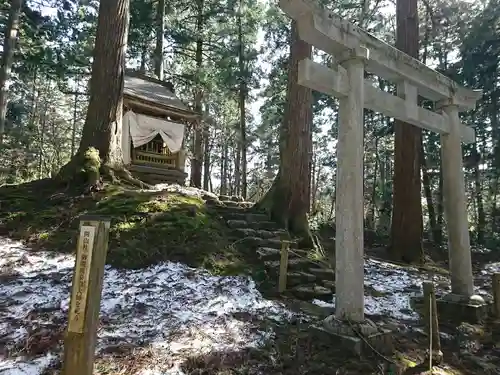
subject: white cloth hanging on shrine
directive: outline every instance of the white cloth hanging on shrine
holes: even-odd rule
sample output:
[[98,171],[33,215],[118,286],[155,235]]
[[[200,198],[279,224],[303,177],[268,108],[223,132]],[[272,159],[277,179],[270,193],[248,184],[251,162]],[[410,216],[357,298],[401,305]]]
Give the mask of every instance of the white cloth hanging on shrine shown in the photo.
[[181,149],[184,135],[185,127],[183,124],[173,122],[144,115],[135,113],[129,110],[123,117],[124,133],[127,134],[126,129],[131,136],[133,147],[135,148],[139,147],[149,142],[159,134],[170,151],[170,152],[175,153]]

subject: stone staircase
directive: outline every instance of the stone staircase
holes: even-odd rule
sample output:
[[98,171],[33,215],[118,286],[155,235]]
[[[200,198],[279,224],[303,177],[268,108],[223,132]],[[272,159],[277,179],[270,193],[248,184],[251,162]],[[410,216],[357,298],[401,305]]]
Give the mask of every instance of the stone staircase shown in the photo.
[[[270,220],[266,214],[258,212],[252,209],[253,203],[242,201],[239,197],[219,196],[218,199],[212,198],[205,201],[213,212],[223,218],[230,230],[231,235],[236,245],[244,246],[255,252],[259,260],[262,261],[271,280],[276,280],[276,286],[279,278],[281,239],[291,239],[289,233],[284,229],[280,228],[278,224]],[[335,287],[335,274],[333,270],[310,257],[310,251],[303,249],[299,249],[293,241],[290,245],[286,294],[305,301],[311,301],[315,299],[331,302]]]

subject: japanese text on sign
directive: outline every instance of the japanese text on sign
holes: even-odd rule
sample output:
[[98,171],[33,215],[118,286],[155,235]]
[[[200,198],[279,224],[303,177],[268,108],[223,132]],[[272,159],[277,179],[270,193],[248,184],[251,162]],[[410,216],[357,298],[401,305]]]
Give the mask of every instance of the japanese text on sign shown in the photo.
[[76,257],[74,276],[72,287],[72,293],[70,305],[70,310],[68,326],[68,331],[73,332],[82,333],[84,329],[85,313],[87,298],[90,275],[92,251],[95,233],[95,227],[91,226],[81,226]]

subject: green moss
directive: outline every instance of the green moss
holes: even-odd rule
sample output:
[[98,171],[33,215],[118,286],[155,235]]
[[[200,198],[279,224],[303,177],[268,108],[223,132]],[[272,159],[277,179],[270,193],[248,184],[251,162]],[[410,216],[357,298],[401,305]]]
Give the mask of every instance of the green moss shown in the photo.
[[412,368],[417,366],[417,363],[413,360],[407,357],[404,353],[398,352],[397,351],[394,355],[394,357],[399,363],[404,365],[406,369],[407,368]]
[[170,193],[135,190],[116,185],[108,185],[101,191],[93,195],[82,195],[76,192],[69,192],[49,181],[0,188],[0,202],[2,209],[0,216],[0,234],[7,234],[12,237],[28,241],[33,247],[62,252],[73,252],[75,248],[80,216],[84,214],[96,214],[110,217],[112,221],[107,262],[114,266],[124,268],[139,268],[167,260],[178,261],[197,267],[204,267],[218,274],[237,274],[251,272],[245,253],[232,246],[226,235],[226,226],[215,217],[210,215],[201,199]]
[[38,236],[40,240],[46,241],[47,240],[50,238],[50,233],[46,232],[40,232]]
[[150,201],[142,203],[137,206],[137,211],[145,213],[150,212],[157,212],[168,211],[170,207],[167,201],[160,201],[152,200],[154,201]]
[[84,172],[91,173],[99,173],[99,170],[101,166],[101,162],[99,152],[96,148],[92,147],[90,147],[84,154],[84,165],[83,163]]

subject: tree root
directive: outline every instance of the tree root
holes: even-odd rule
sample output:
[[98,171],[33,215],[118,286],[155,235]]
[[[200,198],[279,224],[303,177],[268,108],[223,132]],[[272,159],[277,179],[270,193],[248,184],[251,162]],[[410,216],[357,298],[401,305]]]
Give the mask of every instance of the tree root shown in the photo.
[[[141,189],[151,189],[152,185],[146,183],[134,177],[129,170],[123,167],[124,168],[110,168],[111,176],[111,177],[120,182],[124,182]],[[115,177],[118,176],[118,179]]]
[[112,167],[105,165],[101,167],[101,173],[104,178],[109,179],[112,184],[118,184],[121,182],[120,181],[116,176],[115,169],[112,168]]
[[102,190],[104,187],[104,181],[107,180],[113,184],[117,185],[120,184],[126,184],[142,189],[151,189],[152,186],[136,178],[131,174],[129,170],[124,167],[112,167],[108,165],[103,165],[100,169],[100,176],[98,180],[92,179],[89,180],[87,185],[86,192],[94,192]]
[[98,174],[93,171],[85,171],[82,167],[78,159],[73,158],[69,163],[62,167],[56,178],[59,182],[65,182],[68,186],[73,185],[80,185],[84,186],[84,194],[101,191],[104,187],[104,182],[108,181],[113,184],[127,184],[142,189],[150,189],[152,186],[134,177],[124,166],[120,167],[105,165],[100,166]]
[[307,217],[307,215],[300,215],[300,217],[293,217],[288,220],[288,230],[300,238],[299,245],[300,247],[317,249],[317,242],[310,229]]
[[256,210],[262,211],[268,214],[272,220],[276,222],[282,227],[288,230],[293,235],[299,237],[299,246],[306,248],[313,248],[316,250],[322,249],[318,239],[311,232],[306,212],[295,215],[290,211],[290,198],[289,187],[283,186],[280,180],[280,172],[270,188],[257,204],[254,206]]

